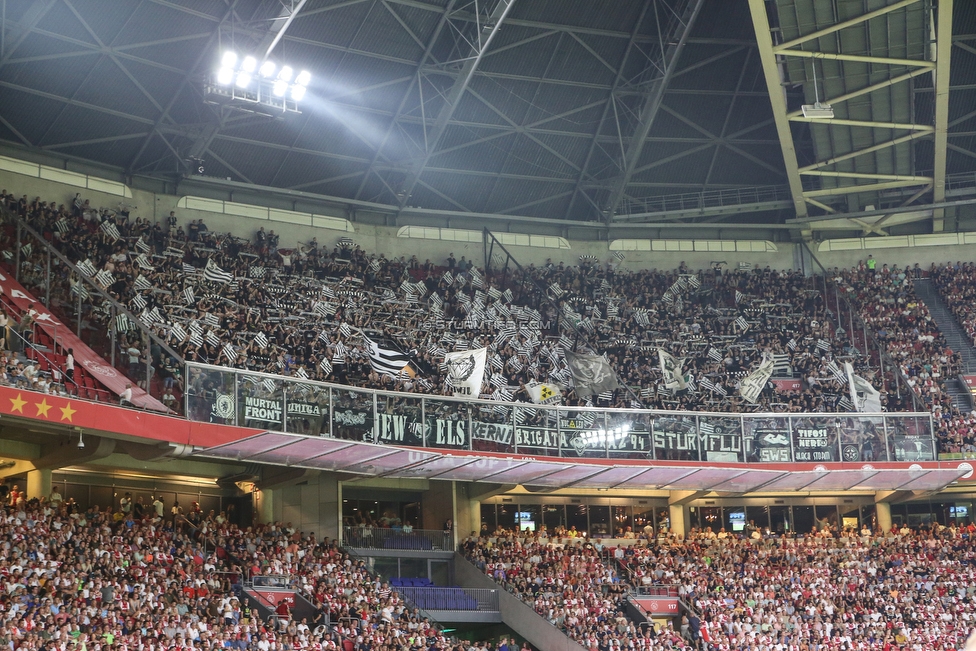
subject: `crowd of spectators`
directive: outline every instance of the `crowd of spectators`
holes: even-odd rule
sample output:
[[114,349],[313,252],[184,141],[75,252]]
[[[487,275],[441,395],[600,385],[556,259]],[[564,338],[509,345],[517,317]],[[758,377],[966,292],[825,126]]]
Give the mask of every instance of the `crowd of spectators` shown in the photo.
[[[909,390],[917,397],[918,404],[933,413],[937,439],[941,452],[958,453],[976,452],[976,413],[959,410],[954,404],[945,382],[961,373],[961,360],[958,352],[952,350],[924,302],[914,292],[914,280],[923,274],[916,264],[914,268],[883,265],[872,269],[862,261],[850,270],[834,270],[831,275],[839,293],[848,300],[879,344],[898,366]],[[935,283],[943,287],[953,286],[953,291],[965,292],[965,277],[959,276],[954,286],[950,272],[934,269]]]
[[[157,336],[186,360],[375,388],[435,394],[450,394],[443,362],[445,352],[486,346],[490,354],[481,397],[528,401],[525,383],[536,380],[565,386],[564,404],[587,404],[571,391],[572,379],[563,352],[575,344],[605,354],[626,388],[592,399],[598,406],[733,411],[836,411],[849,409],[836,368],[848,359],[860,368],[861,359],[827,318],[823,295],[800,272],[765,269],[731,270],[721,268],[629,271],[615,257],[605,263],[582,259],[578,265],[551,264],[483,270],[452,256],[443,264],[367,253],[343,237],[331,248],[313,239],[284,249],[274,231],[259,230],[252,239],[210,231],[200,219],[182,227],[173,213],[165,223],[152,223],[124,209],[98,210],[76,196],[73,206],[4,194],[3,202],[75,263],[101,276],[106,291],[149,324]],[[117,358],[140,374],[148,363],[170,393],[167,405],[179,406],[182,391],[206,392],[181,376],[176,358],[135,331],[117,333]],[[738,382],[758,365],[763,354],[773,355],[785,376],[804,378],[799,390],[769,383],[754,405],[746,402],[736,393]],[[396,377],[375,372],[370,365],[363,335],[409,354],[418,373]],[[77,299],[79,279],[64,266],[56,265],[49,291],[54,312],[70,313]],[[46,294],[44,255],[39,245],[21,252],[21,283]],[[690,387],[676,393],[666,388],[656,359],[659,347],[685,360],[682,371]],[[99,300],[90,301],[85,327],[103,340],[116,324]],[[207,264],[228,275],[229,282],[205,281]],[[887,391],[882,397],[888,410],[905,408]],[[0,237],[11,251],[15,232],[9,226]],[[574,326],[558,330],[560,320]]]
[[976,346],[976,265],[971,262],[957,262],[944,265],[933,265],[930,271],[930,276],[933,280],[942,298],[970,338],[970,343]]
[[[605,547],[601,541],[548,537],[544,533],[498,531],[464,542],[465,556],[588,649],[707,649],[780,651],[803,650],[889,650],[938,651],[959,649],[976,623],[976,591],[973,564],[976,553],[976,526],[935,525],[914,529],[898,525],[890,531],[822,527],[804,536],[773,536],[757,530],[752,536],[694,529],[684,541],[670,534],[648,539],[640,533],[630,546]],[[625,582],[632,587],[668,588],[690,607],[678,624],[652,632],[649,627],[636,627],[626,617],[617,597]]]
[[[0,562],[5,587],[0,596],[0,645],[15,651],[144,651],[229,649],[239,651],[493,651],[497,646],[487,643],[468,644],[447,637],[439,628],[406,605],[396,591],[369,574],[363,562],[352,559],[332,541],[299,532],[279,523],[242,527],[231,523],[225,514],[204,514],[194,507],[183,517],[177,503],[168,508],[158,498],[149,505],[125,495],[115,507],[82,509],[55,489],[49,498],[28,500],[15,485],[0,507],[0,534],[4,541]],[[317,609],[313,619],[292,617],[288,610],[263,618],[240,593],[242,576],[289,575]]]

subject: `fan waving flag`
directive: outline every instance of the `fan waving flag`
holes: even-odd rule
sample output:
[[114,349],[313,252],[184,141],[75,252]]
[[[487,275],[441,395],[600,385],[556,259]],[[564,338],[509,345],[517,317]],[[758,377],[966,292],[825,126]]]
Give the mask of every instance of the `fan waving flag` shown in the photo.
[[561,400],[562,393],[560,388],[556,385],[548,383],[542,383],[533,381],[526,384],[526,389],[532,401],[537,404],[558,404]]
[[482,348],[445,353],[445,363],[448,375],[447,382],[455,397],[478,397],[483,383],[487,358],[487,348]]
[[608,361],[603,357],[598,355],[574,353],[570,351],[565,351],[566,362],[573,376],[576,394],[581,398],[586,398],[610,390],[620,388],[617,378]]
[[232,274],[223,270],[211,259],[209,259],[204,272],[204,279],[211,282],[223,283],[224,284],[228,283],[234,278]]
[[364,337],[368,350],[367,350],[371,367],[379,374],[397,377],[403,372],[410,361],[410,357],[396,349],[382,347],[377,343],[370,339]]

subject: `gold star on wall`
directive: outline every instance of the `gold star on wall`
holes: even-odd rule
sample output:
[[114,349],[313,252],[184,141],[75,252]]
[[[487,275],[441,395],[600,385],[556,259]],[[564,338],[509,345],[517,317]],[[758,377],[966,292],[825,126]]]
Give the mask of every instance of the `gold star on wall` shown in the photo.
[[73,423],[72,418],[73,414],[77,412],[77,410],[71,408],[70,402],[68,402],[66,406],[59,408],[62,413],[61,421],[66,420]]
[[23,400],[19,392],[16,398],[11,398],[10,400],[12,404],[11,413],[16,412],[23,414],[23,408],[27,401]]
[[37,416],[44,416],[46,419],[48,416],[48,412],[52,406],[47,404],[45,399],[44,398],[41,403],[35,403],[35,407],[37,408]]

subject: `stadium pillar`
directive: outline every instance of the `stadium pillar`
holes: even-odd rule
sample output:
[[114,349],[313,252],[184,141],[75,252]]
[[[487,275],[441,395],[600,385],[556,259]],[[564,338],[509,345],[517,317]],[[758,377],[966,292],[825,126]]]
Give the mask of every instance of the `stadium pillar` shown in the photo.
[[875,509],[878,528],[885,532],[890,531],[892,526],[891,507],[890,503],[882,501],[878,501],[875,505]]
[[50,494],[52,490],[52,470],[48,468],[33,470],[27,473],[27,499],[40,498],[47,498]]
[[266,488],[254,493],[255,501],[255,510],[258,521],[262,524],[274,523],[275,519],[275,495],[278,489],[270,489]]
[[669,521],[671,532],[679,536],[683,539],[687,537],[690,529],[689,522],[690,522],[689,503],[707,494],[707,491],[671,491],[669,494]]

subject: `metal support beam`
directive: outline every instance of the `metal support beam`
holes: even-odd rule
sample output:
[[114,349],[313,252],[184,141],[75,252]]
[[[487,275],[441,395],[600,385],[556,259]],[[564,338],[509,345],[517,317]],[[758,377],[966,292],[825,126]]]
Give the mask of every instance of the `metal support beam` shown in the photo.
[[805,193],[805,197],[813,197],[834,196],[866,192],[870,192],[903,187],[926,185],[929,181],[924,178],[919,178],[919,180],[906,180],[892,181],[870,184],[846,186],[809,191]]
[[833,25],[802,36],[774,47],[774,52],[778,53],[782,53],[782,51],[820,37],[828,35],[846,28],[854,26],[874,18],[916,3],[921,0],[903,0],[895,3],[842,22]]
[[272,23],[269,29],[268,33],[259,45],[257,50],[264,50],[264,54],[263,59],[267,59],[286,32],[288,28],[307,2],[307,0],[297,0],[297,2],[293,1],[291,8],[283,6],[280,14]]
[[816,59],[823,59],[858,62],[872,64],[883,65],[917,67],[932,69],[936,67],[936,63],[924,60],[881,57],[824,52],[819,52],[796,50],[787,50],[776,53],[785,56]]
[[809,165],[799,169],[801,173],[817,169],[863,155],[884,149],[917,139],[925,137],[926,134],[911,133],[907,135],[869,147],[855,151]]
[[471,51],[464,61],[462,68],[445,96],[445,103],[441,108],[430,131],[427,135],[425,153],[411,165],[398,194],[398,203],[401,208],[405,206],[445,132],[449,123],[485,53],[498,32],[500,27],[517,0],[498,0],[486,22],[478,25],[477,41],[471,44]]
[[[939,0],[937,12],[935,91],[934,105],[935,111],[935,122],[933,202],[938,203],[944,201],[946,196],[946,179],[947,139],[949,116],[950,74],[950,61],[952,49],[952,32],[953,0]],[[933,232],[942,232],[944,228],[944,210],[940,209],[933,212]]]
[[834,118],[827,120],[820,118],[807,118],[800,115],[794,116],[791,114],[789,119],[793,122],[801,122],[816,123],[828,126],[848,126],[870,128],[896,129],[917,131],[924,132],[932,132],[936,129],[930,125],[926,125],[906,123],[882,122],[844,119]]
[[773,46],[769,23],[764,0],[748,0],[767,88],[784,161],[784,165],[797,218],[804,218],[808,215],[807,204],[804,200],[802,182],[799,172],[795,146],[788,117],[786,98]]
[[813,176],[843,178],[879,180],[903,180],[907,181],[932,182],[932,178],[930,177],[911,175],[864,173],[836,171],[816,170],[807,170],[799,172],[805,176]]
[[668,86],[675,72],[684,48],[705,0],[689,0],[675,28],[679,33],[666,35],[668,46],[662,53],[661,66],[664,72],[647,86],[637,124],[624,155],[622,173],[613,186],[604,208],[606,221],[611,221],[616,210],[624,196],[628,184],[635,171],[647,137],[652,127]]

